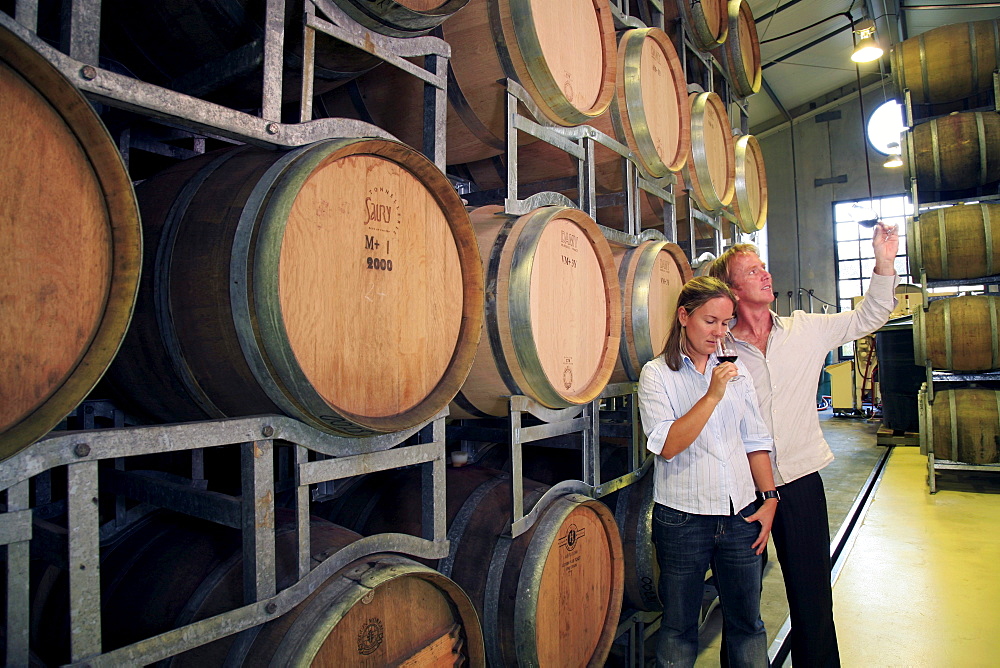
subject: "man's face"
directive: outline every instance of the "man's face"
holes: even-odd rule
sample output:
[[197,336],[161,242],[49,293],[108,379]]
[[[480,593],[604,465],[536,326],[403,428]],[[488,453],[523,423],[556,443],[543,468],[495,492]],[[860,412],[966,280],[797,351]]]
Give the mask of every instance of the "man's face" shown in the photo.
[[770,304],[774,299],[771,276],[758,256],[752,253],[739,253],[730,263],[730,278],[732,282],[732,290],[741,302],[745,304]]

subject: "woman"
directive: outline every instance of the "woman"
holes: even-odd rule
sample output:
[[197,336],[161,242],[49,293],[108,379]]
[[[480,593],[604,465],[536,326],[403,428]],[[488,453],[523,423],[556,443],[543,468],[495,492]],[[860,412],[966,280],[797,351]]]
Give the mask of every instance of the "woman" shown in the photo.
[[[687,283],[680,293],[676,318],[662,355],[646,363],[641,373],[638,392],[640,412],[649,450],[655,452],[653,534],[660,571],[659,591],[664,607],[657,647],[657,663],[661,666],[693,666],[698,652],[698,624],[706,571],[711,566],[723,611],[728,658],[731,666],[768,666],[766,634],[759,612],[762,558],[778,501],[768,456],[773,444],[760,415],[753,385],[741,361],[718,363],[715,343],[724,337],[734,313],[736,299],[726,284],[714,278],[698,277]],[[765,499],[759,510],[755,510],[755,486]]]

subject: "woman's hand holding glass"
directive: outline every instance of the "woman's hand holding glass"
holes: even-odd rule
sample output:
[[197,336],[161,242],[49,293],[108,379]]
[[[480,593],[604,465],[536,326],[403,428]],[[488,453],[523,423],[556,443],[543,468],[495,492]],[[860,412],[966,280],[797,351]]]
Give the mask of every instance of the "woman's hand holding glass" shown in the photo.
[[739,378],[739,371],[735,364],[739,354],[736,345],[734,337],[729,331],[724,336],[716,340],[716,352],[719,365],[717,368],[723,367],[731,371],[728,382],[732,382]]

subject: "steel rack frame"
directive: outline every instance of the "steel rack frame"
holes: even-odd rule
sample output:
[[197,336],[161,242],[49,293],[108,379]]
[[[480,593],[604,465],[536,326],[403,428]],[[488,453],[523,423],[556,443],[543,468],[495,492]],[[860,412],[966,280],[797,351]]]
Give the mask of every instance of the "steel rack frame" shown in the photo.
[[[430,36],[396,38],[372,32],[355,22],[329,0],[303,0],[305,41],[303,64],[303,98],[300,108],[301,123],[280,123],[284,8],[286,0],[267,0],[264,43],[252,46],[263,50],[263,85],[261,117],[148,83],[98,67],[100,20],[100,0],[72,0],[68,56],[36,36],[38,0],[17,0],[16,19],[0,11],[0,23],[25,40],[91,100],[195,131],[268,148],[294,148],[332,137],[370,137],[396,139],[392,135],[372,124],[351,119],[312,119],[312,93],[316,30],[370,53],[424,81],[424,153],[444,172],[447,66],[452,50],[444,40]],[[425,69],[414,65],[406,58],[425,55]],[[319,17],[317,10],[329,19]]]
[[659,629],[663,613],[657,612],[629,611],[620,620],[616,631],[615,640],[623,639],[628,653],[624,665],[628,668],[641,668],[646,666],[645,653],[646,642],[656,634]]
[[[1000,372],[963,373],[934,370],[929,360],[925,360],[926,380],[922,390],[928,405],[934,404],[935,386],[950,384],[973,384],[983,382],[1000,382]],[[1000,464],[975,464],[957,461],[957,448],[954,443],[949,459],[938,458],[932,450],[926,447],[926,434],[921,445],[921,452],[927,456],[927,482],[930,494],[937,494],[936,471],[944,470],[1000,472]],[[927,311],[931,302],[946,297],[930,295],[929,288],[980,285],[986,286],[987,291],[1000,283],[1000,275],[963,279],[928,280],[925,267],[917,267],[922,293],[922,308]],[[907,184],[914,210],[913,219],[919,219],[921,212],[942,207],[963,204],[971,200],[979,202],[1000,200],[1000,194],[990,194],[929,202],[921,202],[916,175],[911,172],[907,177]],[[908,88],[903,91],[904,122],[907,129],[901,133],[901,149],[907,157],[908,165],[912,166],[916,164],[913,144],[909,137],[916,122],[925,123],[941,116],[932,116],[915,118],[911,92]],[[979,110],[1000,111],[1000,71],[993,71],[993,105]],[[921,434],[927,430],[926,419],[919,405]]]
[[[274,619],[295,607],[337,571],[358,558],[385,551],[432,559],[448,556],[445,510],[445,410],[428,422],[406,431],[360,439],[342,438],[318,431],[288,417],[272,415],[191,423],[89,430],[54,433],[5,461],[0,473],[0,491],[6,491],[7,509],[0,516],[0,544],[7,545],[7,664],[29,664],[29,545],[33,537],[46,540],[32,520],[29,480],[59,466],[67,468],[67,514],[66,564],[69,577],[71,658],[74,665],[148,664]],[[245,604],[241,607],[102,654],[101,617],[99,495],[104,491],[242,530]],[[364,537],[310,569],[309,486],[376,471],[421,465],[425,536],[389,533]],[[222,445],[240,445],[242,494],[235,497],[147,477],[122,471],[124,458],[144,454],[190,451]],[[273,464],[276,439],[294,446],[298,582],[277,592],[275,568],[275,508]],[[99,472],[99,462],[112,459],[116,468]],[[421,443],[402,445],[413,435]],[[310,452],[328,457],[310,460]]]
[[[731,95],[728,75],[713,55],[703,53],[693,45],[687,37],[687,28],[683,13],[677,21],[677,34],[682,47],[678,50],[686,80],[691,78],[689,63],[692,59],[700,62],[706,74],[701,84],[688,82],[688,93],[715,91],[716,74],[728,85],[720,96],[731,114],[733,106],[739,111],[739,132],[748,133],[748,104],[746,99]],[[731,238],[735,241],[739,232],[734,215],[725,209],[715,213],[703,212],[693,197],[675,192],[675,196],[687,197],[688,209],[689,256],[693,260],[699,255],[698,251],[695,224],[700,221],[714,228],[714,256],[720,255],[727,239],[725,225],[727,221],[731,226]],[[732,126],[732,118],[730,118],[731,132],[737,134]]]
[[[640,230],[638,219],[638,189],[641,188],[665,201],[669,206],[671,220],[675,220],[673,210],[674,196],[668,189],[676,183],[676,178],[671,174],[660,179],[647,179],[640,172],[637,158],[628,147],[588,125],[561,127],[549,122],[528,93],[518,82],[508,78],[506,82],[506,132],[507,178],[504,206],[505,214],[522,215],[541,206],[555,205],[579,208],[596,220],[597,200],[595,181],[595,153],[597,143],[620,155],[623,162],[623,176],[626,207],[625,232],[638,234]],[[578,173],[576,181],[579,202],[575,203],[560,192],[543,191],[519,200],[518,184],[518,132],[523,132],[563,150],[578,161]],[[520,114],[521,104],[529,112],[530,118]]]
[[[238,631],[252,628],[291,609],[347,563],[369,554],[386,550],[430,559],[448,555],[444,502],[445,441],[444,410],[431,420],[406,431],[360,439],[331,436],[285,416],[266,416],[169,425],[125,427],[120,412],[110,412],[86,402],[81,405],[84,431],[55,431],[4,462],[0,475],[0,491],[6,491],[6,510],[0,514],[0,544],[7,546],[7,664],[29,664],[29,544],[33,537],[66,553],[70,582],[71,657],[73,662],[100,665],[156,661]],[[393,38],[364,29],[329,0],[302,0],[304,24],[303,93],[299,124],[280,123],[285,0],[266,0],[264,37],[208,68],[215,72],[256,51],[264,68],[260,117],[99,68],[101,0],[71,0],[66,21],[65,54],[37,37],[38,0],[16,0],[14,17],[0,11],[0,23],[35,49],[91,101],[138,114],[172,128],[268,148],[294,148],[333,136],[395,138],[373,124],[347,119],[312,119],[311,101],[317,30],[381,58],[424,81],[424,153],[444,172],[447,69],[450,45],[435,36]],[[102,654],[99,571],[101,538],[152,506],[171,508],[242,530],[247,606]],[[310,486],[321,487],[347,477],[418,464],[423,470],[424,537],[384,533],[361,539],[310,570],[309,533]],[[291,444],[294,462],[278,462],[291,473],[296,490],[299,582],[277,593],[274,568],[274,477],[272,469],[276,438]],[[202,476],[204,448],[240,444],[243,494],[231,498],[207,492]],[[130,455],[191,451],[192,479],[185,485],[143,478],[123,469]],[[52,469],[64,467],[67,472],[67,499],[51,506],[68,517],[69,537],[55,540],[31,519],[52,500]],[[116,495],[115,519],[102,527],[96,503],[102,491]],[[112,428],[95,430],[95,415],[112,416]],[[201,153],[174,148],[169,157],[182,159]],[[127,130],[118,140],[125,157],[132,142]],[[425,56],[425,69],[412,65],[407,57]],[[125,496],[142,502],[130,511],[125,511]],[[97,470],[101,460],[114,460],[113,470]],[[36,499],[33,506],[29,489],[33,483]],[[413,436],[417,445],[401,445]]]
[[[603,399],[636,393],[636,383],[609,384],[599,397],[592,402],[564,409],[550,409],[524,395],[509,396],[510,413],[506,420],[507,429],[492,425],[464,425],[449,427],[450,435],[466,441],[487,442],[509,438],[511,453],[512,505],[512,519],[510,538],[515,538],[531,528],[537,520],[537,514],[554,498],[571,492],[593,498],[605,496],[637,481],[645,472],[652,460],[641,451],[641,441],[634,429],[634,421],[630,459],[630,471],[612,480],[601,482],[600,445],[600,406]],[[582,480],[563,480],[550,487],[528,513],[524,513],[523,476],[523,444],[570,434],[581,434]],[[542,424],[524,426],[523,420],[525,413],[537,418]],[[637,405],[633,399],[631,410],[633,416],[638,412]]]
[[928,462],[928,471],[927,480],[930,494],[937,494],[937,484],[936,475],[938,471],[951,470],[956,470],[970,472],[983,472],[1000,473],[1000,465],[996,464],[972,464],[936,458],[933,452],[927,452]]

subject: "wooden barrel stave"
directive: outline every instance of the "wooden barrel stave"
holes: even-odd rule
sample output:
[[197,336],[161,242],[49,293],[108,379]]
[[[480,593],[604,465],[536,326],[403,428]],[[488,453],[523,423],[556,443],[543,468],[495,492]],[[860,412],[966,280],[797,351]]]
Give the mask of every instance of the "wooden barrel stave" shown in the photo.
[[[591,122],[606,111],[615,93],[614,26],[607,0],[571,0],[571,4],[545,2],[541,0],[472,0],[441,27],[441,35],[453,49],[449,72],[447,136],[447,164],[460,164],[490,158],[506,151],[506,88],[500,81],[510,77],[522,85],[545,118],[558,125],[568,126]],[[373,122],[411,146],[422,146],[423,121],[423,83],[393,67],[382,67],[359,80],[348,89],[335,91],[321,97],[319,107],[331,115],[349,116]],[[526,145],[536,140],[521,132],[518,142]],[[409,106],[400,100],[417,101]]]
[[664,18],[668,24],[683,17],[688,30],[688,36],[697,48],[703,51],[709,51],[723,44],[729,36],[730,24],[729,0],[668,0],[662,3]]
[[[621,606],[622,582],[620,538],[611,513],[601,502],[573,494],[557,497],[539,509],[535,524],[514,540],[503,537],[510,528],[510,476],[474,465],[448,469],[446,491],[451,555],[435,564],[440,571],[460,585],[474,603],[482,621],[487,649],[487,661],[492,665],[600,665],[609,653]],[[406,471],[369,476],[324,514],[365,534],[392,531],[419,534],[422,524],[419,505],[404,501],[420,495],[420,478]],[[525,478],[524,483],[525,511],[531,510],[548,488]]]
[[723,64],[729,76],[729,80],[734,91],[739,97],[747,97],[759,92],[762,81],[762,68],[759,41],[752,10],[746,0],[729,0],[728,9],[729,31],[725,42],[714,50],[715,55]]
[[[994,20],[959,23],[937,27],[894,45],[890,55],[892,73],[897,95],[901,100],[905,90],[909,90],[912,103],[940,105],[988,95],[993,91],[993,73],[997,68],[1000,51],[1000,20]],[[938,108],[939,112],[955,110],[953,106]]]
[[922,366],[928,363],[932,368],[955,371],[988,371],[1000,368],[1000,297],[987,295],[971,295],[931,301],[926,311],[918,308],[914,313],[913,339],[914,343],[915,363]]
[[925,191],[963,191],[1000,182],[1000,114],[993,112],[961,112],[938,118],[916,125],[911,132],[913,159],[910,172],[916,177],[918,188]]
[[[143,183],[141,196],[160,248],[152,250],[154,271],[147,275],[146,301],[140,303],[142,329],[132,334],[110,374],[116,385],[162,420],[284,412],[324,430],[353,435],[399,431],[430,419],[450,401],[469,372],[482,324],[482,269],[472,228],[455,190],[433,164],[403,144],[378,140],[329,140],[283,154],[248,147],[204,159]],[[168,359],[154,364],[173,371],[162,378],[141,378],[148,361],[159,355]],[[143,400],[158,394],[178,396],[169,403]],[[309,298],[320,292],[325,300]]]
[[[608,111],[587,124],[626,145],[634,154],[641,173],[650,178],[661,178],[682,168],[687,159],[690,146],[690,108],[687,100],[682,65],[672,44],[664,32],[655,28],[625,30],[619,39],[616,77],[616,95]],[[564,193],[572,199],[577,198],[576,180],[579,170],[579,161],[564,151],[544,141],[538,141],[519,147],[517,157],[519,184],[535,184]],[[623,188],[622,156],[598,143],[595,147],[595,183],[598,194],[620,192]],[[482,190],[504,188],[507,172],[506,153],[464,165],[475,184]]]
[[543,207],[520,217],[503,216],[501,207],[491,206],[478,208],[471,214],[490,288],[488,322],[469,376],[452,405],[452,416],[475,417],[507,415],[510,394],[523,394],[550,408],[566,408],[596,399],[610,378],[618,353],[621,323],[620,298],[611,250],[596,224],[580,210],[563,207]]
[[709,212],[719,211],[731,202],[735,193],[735,147],[727,112],[721,98],[715,92],[691,93],[689,99],[691,106],[691,152],[682,172],[683,178],[692,196],[701,207]]
[[1000,463],[998,444],[1000,437],[1000,392],[986,389],[956,389],[935,392],[933,403],[925,409],[924,422],[928,433],[927,448],[936,458],[974,464],[993,464]]
[[735,140],[735,171],[734,194],[731,204],[732,211],[737,220],[737,224],[744,233],[751,234],[762,229],[766,225],[768,206],[768,192],[763,152],[754,135],[742,135]]
[[658,591],[659,568],[652,536],[652,514],[654,506],[653,489],[654,475],[651,467],[639,480],[604,499],[613,512],[622,537],[624,561],[624,591],[623,610],[656,611],[663,610]]
[[114,142],[88,102],[65,77],[13,33],[0,26],[0,97],[10,150],[0,177],[0,233],[8,254],[0,273],[0,301],[5,307],[0,323],[0,358],[5,381],[0,384],[0,404],[5,408],[0,423],[0,461],[18,452],[53,428],[87,396],[110,364],[128,328],[138,289],[143,240],[133,188]]
[[1000,274],[1000,204],[987,202],[934,209],[923,212],[915,219],[907,236],[907,252],[912,266],[918,271],[923,269],[930,280],[975,278]]
[[681,248],[675,244],[663,241],[647,241],[634,248],[618,248],[614,251],[622,297],[623,323],[619,357],[611,382],[637,381],[643,365],[661,353],[667,336],[675,318],[677,298],[684,283],[692,277],[691,268]]

